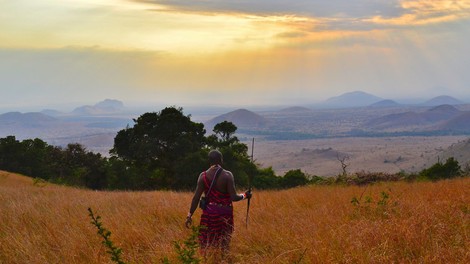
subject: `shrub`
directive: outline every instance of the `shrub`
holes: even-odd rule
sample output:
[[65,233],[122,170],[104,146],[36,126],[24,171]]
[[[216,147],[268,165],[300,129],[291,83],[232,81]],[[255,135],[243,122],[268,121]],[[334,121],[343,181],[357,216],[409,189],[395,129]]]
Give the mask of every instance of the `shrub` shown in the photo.
[[438,162],[432,166],[428,168],[423,170],[420,172],[420,176],[422,176],[432,180],[447,179],[455,177],[460,176],[462,172],[459,164],[458,161],[452,157],[447,159],[445,163]]
[[305,185],[309,183],[309,179],[307,177],[300,169],[295,169],[297,170],[291,170],[287,172],[281,180],[281,187],[286,188],[291,188],[293,187]]
[[102,243],[106,246],[107,250],[107,253],[111,256],[111,260],[116,263],[119,264],[125,264],[127,263],[123,261],[121,257],[122,253],[122,249],[114,245],[114,244],[110,237],[111,236],[111,232],[105,228],[100,220],[101,218],[99,215],[95,216],[91,208],[88,208],[90,218],[92,219],[91,223],[98,229],[97,233],[103,239]]

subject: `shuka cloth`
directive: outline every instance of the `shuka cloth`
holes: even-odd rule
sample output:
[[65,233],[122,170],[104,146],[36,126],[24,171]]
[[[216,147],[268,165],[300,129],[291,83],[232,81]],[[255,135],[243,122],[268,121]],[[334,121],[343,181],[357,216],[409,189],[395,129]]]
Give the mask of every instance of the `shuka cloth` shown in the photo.
[[[228,248],[233,230],[234,230],[232,201],[230,195],[227,193],[223,193],[212,187],[210,194],[204,194],[210,199],[206,209],[203,211],[200,222],[199,241],[201,248],[213,247]],[[204,178],[205,188],[204,192],[208,191],[211,183],[207,181],[206,173],[204,172]]]

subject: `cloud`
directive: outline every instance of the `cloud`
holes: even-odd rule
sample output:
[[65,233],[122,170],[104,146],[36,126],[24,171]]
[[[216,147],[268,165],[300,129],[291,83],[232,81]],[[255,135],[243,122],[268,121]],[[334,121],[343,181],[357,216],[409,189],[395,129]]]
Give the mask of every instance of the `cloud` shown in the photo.
[[403,0],[400,5],[407,11],[399,16],[386,18],[380,15],[378,15],[366,20],[374,24],[406,27],[407,26],[415,26],[433,24],[446,23],[470,18],[470,1],[468,0],[457,1],[447,0]]
[[392,28],[396,26],[415,26],[448,22],[470,17],[470,0],[368,0],[331,0],[327,1],[321,0],[302,0],[298,1],[282,0],[259,0],[255,1],[249,0],[228,1],[218,0],[196,1],[174,0],[133,0],[137,2],[165,6],[171,11],[209,13],[238,13],[259,16],[280,16],[284,15],[302,17],[320,22],[309,28],[312,32],[320,30],[352,30],[357,31],[382,29],[388,27]]
[[391,16],[395,16],[403,11],[397,0],[385,0],[381,1],[373,0],[362,0],[358,1],[342,0],[331,0],[327,1],[321,0],[301,0],[297,1],[283,0],[259,0],[255,1],[249,0],[225,1],[219,0],[195,1],[175,0],[133,0],[136,2],[156,4],[170,7],[177,10],[201,12],[201,11],[245,13],[258,15],[287,14],[294,14],[303,16],[322,17],[332,17],[336,16],[349,17],[358,17],[374,15]]

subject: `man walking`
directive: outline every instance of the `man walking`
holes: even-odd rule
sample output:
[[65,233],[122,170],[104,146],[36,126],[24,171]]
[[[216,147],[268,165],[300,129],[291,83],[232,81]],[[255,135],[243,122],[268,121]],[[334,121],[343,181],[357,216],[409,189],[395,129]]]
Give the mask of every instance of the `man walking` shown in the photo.
[[251,191],[247,191],[241,194],[237,194],[235,188],[234,178],[231,172],[222,168],[223,160],[222,153],[216,150],[211,150],[208,156],[210,168],[200,174],[197,183],[197,187],[193,196],[189,212],[187,216],[185,224],[189,228],[192,223],[192,216],[197,207],[203,191],[207,200],[207,205],[203,211],[200,222],[199,241],[201,249],[204,250],[210,247],[220,249],[224,252],[228,251],[232,233],[234,229],[233,216],[233,210],[232,201],[238,201],[251,198]]

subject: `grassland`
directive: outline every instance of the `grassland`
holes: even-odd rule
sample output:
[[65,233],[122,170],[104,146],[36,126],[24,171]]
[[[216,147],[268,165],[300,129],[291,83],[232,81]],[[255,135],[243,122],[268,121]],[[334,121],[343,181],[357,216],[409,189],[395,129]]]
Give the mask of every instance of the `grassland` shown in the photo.
[[[470,177],[446,181],[411,183],[400,182],[376,184],[368,187],[344,186],[311,186],[281,191],[257,191],[251,202],[249,227],[245,229],[246,202],[235,203],[235,233],[232,241],[231,256],[234,263],[354,263],[470,263]],[[97,192],[47,184],[35,184],[31,178],[0,171],[0,263],[111,263],[90,219],[86,208],[90,207],[101,216],[105,227],[112,231],[112,240],[123,249],[123,259],[132,263],[160,263],[164,256],[175,262],[177,257],[171,241],[186,239],[191,232],[183,226],[192,193],[164,192]],[[351,203],[352,198],[357,198],[358,203]],[[195,216],[196,220],[200,214],[199,209]]]

